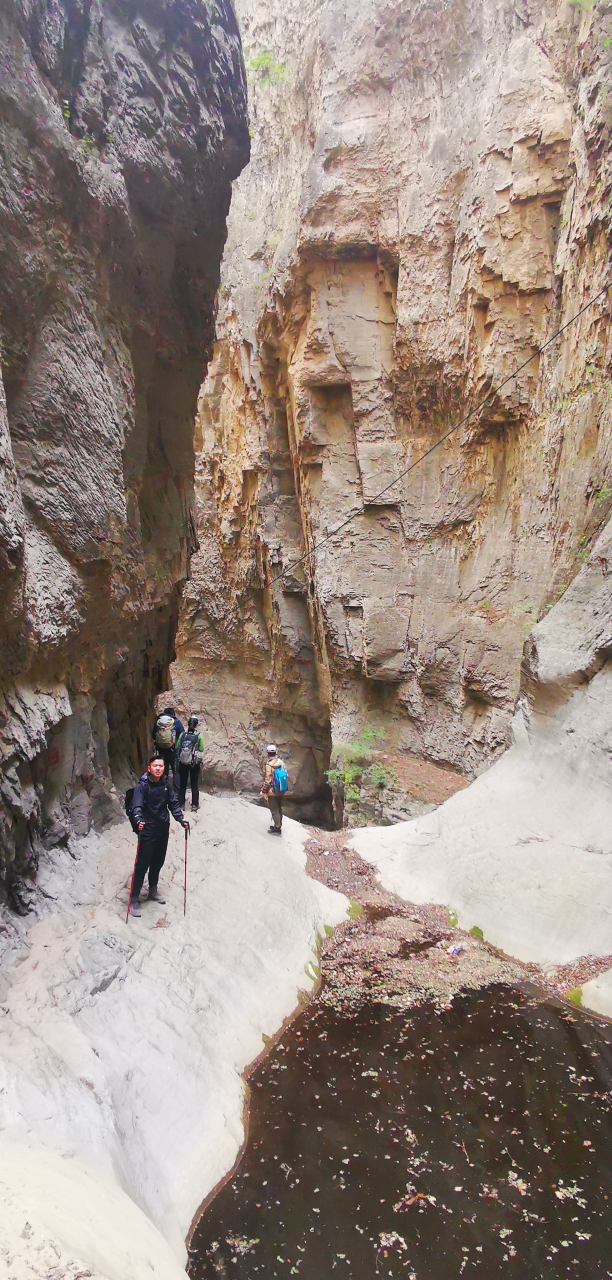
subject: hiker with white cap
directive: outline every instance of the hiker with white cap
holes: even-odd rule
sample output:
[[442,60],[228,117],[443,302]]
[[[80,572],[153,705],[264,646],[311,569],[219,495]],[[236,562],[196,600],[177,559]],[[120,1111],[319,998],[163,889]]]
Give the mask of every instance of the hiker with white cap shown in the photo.
[[281,835],[283,817],[282,806],[282,796],[288,791],[288,776],[283,762],[278,754],[276,744],[270,743],[266,748],[267,758],[265,768],[264,781],[261,793],[267,797],[273,824],[269,829],[270,833]]

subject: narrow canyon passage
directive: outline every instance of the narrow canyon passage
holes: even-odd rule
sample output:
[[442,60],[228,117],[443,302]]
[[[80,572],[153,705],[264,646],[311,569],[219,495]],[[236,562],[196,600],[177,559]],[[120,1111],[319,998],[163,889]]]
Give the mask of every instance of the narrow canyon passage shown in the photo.
[[[0,1266],[11,1280],[253,1280],[277,1277],[432,1280],[549,1280],[611,1277],[612,802],[612,4],[606,0],[129,0],[0,0]],[[282,827],[270,831],[263,768],[279,755],[288,776]],[[128,798],[149,764],[160,774],[139,791],[142,822],[130,825]],[[131,874],[144,846],[156,852],[139,902]],[[171,786],[190,777],[193,790],[181,809]]]

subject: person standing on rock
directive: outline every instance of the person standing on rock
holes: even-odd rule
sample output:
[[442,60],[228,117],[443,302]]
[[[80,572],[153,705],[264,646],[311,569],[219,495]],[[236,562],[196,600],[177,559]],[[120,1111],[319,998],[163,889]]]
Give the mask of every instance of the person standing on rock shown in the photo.
[[184,731],[184,727],[176,715],[173,707],[168,707],[156,717],[152,730],[152,736],[155,749],[164,761],[164,771],[166,776],[171,776],[172,783],[176,786],[175,769],[175,752],[177,739]]
[[283,761],[278,754],[276,745],[272,743],[266,746],[267,759],[265,768],[264,781],[261,793],[267,797],[273,824],[269,829],[270,833],[281,835],[283,818],[282,803],[282,796],[287,790],[287,775]]
[[178,766],[179,782],[179,804],[184,808],[186,801],[186,795],[188,780],[191,787],[191,805],[192,811],[197,811],[199,807],[199,777],[201,761],[204,751],[204,741],[201,733],[197,732],[198,720],[195,716],[191,716],[188,720],[188,726],[187,731],[180,734],[176,743],[176,758]]
[[158,890],[159,875],[165,860],[169,836],[170,814],[188,831],[189,825],[184,816],[171,781],[166,775],[164,759],[158,753],[150,758],[147,769],[134,790],[132,805],[132,813],[139,835],[139,843],[130,898],[130,914],[140,916],[139,897],[145,876],[148,872],[148,899],[163,904],[165,899]]

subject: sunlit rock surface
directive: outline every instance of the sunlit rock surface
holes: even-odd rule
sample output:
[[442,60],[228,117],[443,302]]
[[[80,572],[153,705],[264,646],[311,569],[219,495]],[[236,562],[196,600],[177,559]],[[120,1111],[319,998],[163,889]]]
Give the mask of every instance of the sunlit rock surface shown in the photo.
[[[383,884],[411,900],[443,902],[456,913],[463,928],[479,927],[487,940],[519,959],[561,964],[585,955],[608,956],[611,949],[612,895],[612,664],[609,657],[612,620],[612,589],[610,575],[610,530],[608,526],[562,600],[533,631],[527,647],[526,683],[531,698],[522,700],[514,722],[515,742],[509,751],[473,784],[426,817],[390,828],[361,830],[351,838],[359,853],[378,867]],[[583,1001],[598,1012],[612,1013],[609,974],[584,984]]]
[[[200,401],[197,475],[199,550],[185,597],[172,687],[182,707],[198,710],[206,727],[208,777],[219,786],[255,787],[261,736],[272,735],[290,762],[296,801],[324,812],[323,780],[329,752],[371,725],[383,730],[380,763],[396,777],[386,794],[361,796],[361,815],[384,822],[419,811],[415,804],[443,799],[449,778],[472,778],[504,751],[519,689],[522,646],[535,622],[572,580],[608,516],[611,504],[608,306],[604,298],[407,477],[399,475],[579,310],[607,282],[610,180],[608,10],[568,5],[410,4],[396,0],[239,0],[253,128],[252,161],[235,186],[222,278],[217,348]],[[415,779],[414,760],[429,766],[427,779]]]

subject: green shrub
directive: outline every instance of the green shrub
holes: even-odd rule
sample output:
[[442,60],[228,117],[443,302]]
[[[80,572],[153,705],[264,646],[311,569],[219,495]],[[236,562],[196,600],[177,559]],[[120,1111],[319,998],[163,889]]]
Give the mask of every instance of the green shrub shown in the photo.
[[82,136],[78,144],[79,150],[88,158],[99,158],[100,154],[96,140],[91,134],[87,133]]
[[374,744],[384,738],[384,730],[375,726],[367,726],[354,741],[340,746],[336,749],[337,763],[326,772],[327,781],[332,787],[335,785],[342,789],[346,801],[359,802],[362,784],[369,783],[380,789],[390,786],[395,779],[395,774],[393,770],[374,758]]
[[289,67],[285,64],[275,61],[272,51],[268,50],[263,50],[249,61],[250,68],[255,72],[261,81],[277,85],[284,83],[291,77]]
[[565,994],[567,1000],[580,1007],[582,1004],[582,988],[580,987],[568,990]]

